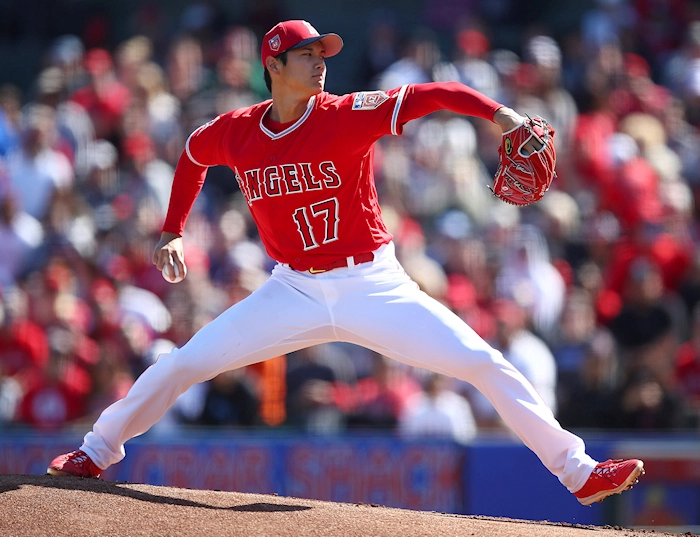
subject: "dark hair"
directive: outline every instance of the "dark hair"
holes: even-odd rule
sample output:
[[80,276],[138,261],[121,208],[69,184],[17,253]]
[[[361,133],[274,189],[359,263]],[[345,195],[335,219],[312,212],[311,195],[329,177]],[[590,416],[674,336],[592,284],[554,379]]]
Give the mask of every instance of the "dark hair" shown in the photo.
[[[267,89],[271,92],[271,88],[272,84],[270,75],[266,67],[264,69],[264,78]],[[287,65],[287,50],[278,55],[273,57],[280,59],[283,65]]]

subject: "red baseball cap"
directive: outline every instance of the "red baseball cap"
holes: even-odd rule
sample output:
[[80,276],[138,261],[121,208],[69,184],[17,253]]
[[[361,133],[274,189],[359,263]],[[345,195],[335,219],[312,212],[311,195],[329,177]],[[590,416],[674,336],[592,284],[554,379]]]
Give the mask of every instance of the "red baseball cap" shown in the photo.
[[301,47],[320,40],[325,50],[325,57],[330,57],[339,53],[344,45],[341,37],[334,33],[320,34],[309,22],[302,20],[291,20],[279,23],[266,33],[262,42],[261,60],[264,67],[267,56],[276,56],[284,52]]

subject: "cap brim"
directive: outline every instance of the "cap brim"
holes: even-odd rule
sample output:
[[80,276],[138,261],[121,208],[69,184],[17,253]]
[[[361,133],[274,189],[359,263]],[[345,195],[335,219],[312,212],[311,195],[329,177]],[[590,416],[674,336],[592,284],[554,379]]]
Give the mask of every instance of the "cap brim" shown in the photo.
[[343,46],[343,40],[338,34],[332,33],[327,33],[302,40],[298,44],[286,50],[292,50],[300,48],[320,40],[325,50],[325,56],[326,58],[334,56],[342,50]]

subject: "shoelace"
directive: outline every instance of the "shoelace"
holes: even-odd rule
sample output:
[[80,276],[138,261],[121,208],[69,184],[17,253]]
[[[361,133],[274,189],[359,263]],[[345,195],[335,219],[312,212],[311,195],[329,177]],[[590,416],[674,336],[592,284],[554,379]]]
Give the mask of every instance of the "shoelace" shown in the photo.
[[70,456],[67,461],[84,470],[86,464],[88,460],[88,457],[85,453],[76,452]]
[[593,472],[600,477],[605,479],[616,485],[618,484],[613,480],[617,475],[617,471],[619,467],[619,463],[623,461],[620,459],[618,460],[614,460],[606,461],[606,466],[600,467],[596,467]]

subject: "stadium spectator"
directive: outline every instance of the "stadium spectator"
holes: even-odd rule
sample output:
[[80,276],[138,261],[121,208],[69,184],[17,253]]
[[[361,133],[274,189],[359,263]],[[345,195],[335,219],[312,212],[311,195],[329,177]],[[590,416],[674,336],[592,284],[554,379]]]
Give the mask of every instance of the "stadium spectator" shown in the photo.
[[377,87],[383,90],[399,87],[404,84],[432,82],[436,79],[436,67],[440,64],[441,53],[435,32],[427,28],[421,28],[414,31],[401,48],[401,53],[399,58],[391,64],[378,76]]
[[608,411],[613,419],[613,428],[619,430],[643,430],[647,431],[679,429],[686,429],[694,423],[689,415],[686,403],[678,392],[670,389],[647,368],[643,366],[627,368],[623,375],[624,381],[615,397],[616,404]]
[[448,378],[435,374],[430,374],[426,380],[424,390],[414,395],[407,401],[405,410],[399,417],[397,428],[400,435],[409,438],[438,438],[449,439],[464,444],[474,439],[477,433],[476,423],[469,404],[465,398],[447,387]]
[[491,49],[491,45],[487,36],[477,28],[468,27],[457,32],[456,39],[457,50],[454,64],[459,76],[459,81],[481,92],[495,100],[503,100],[501,80],[495,67],[487,60]]
[[551,263],[548,246],[540,230],[532,225],[524,225],[513,229],[503,243],[503,257],[495,282],[497,296],[517,302],[527,309],[535,331],[541,337],[550,340],[557,329],[560,317],[563,309],[566,292],[565,282],[560,272]]
[[356,405],[348,419],[348,423],[351,428],[370,429],[383,429],[394,430],[398,425],[400,417],[407,409],[408,402],[411,398],[422,391],[420,384],[410,373],[406,368],[393,362],[381,355],[375,355],[373,362],[373,368],[371,376],[359,379],[355,388],[356,392]]
[[29,108],[24,116],[21,134],[22,140],[20,145],[7,155],[6,166],[11,188],[19,203],[19,209],[40,221],[46,217],[51,200],[56,193],[70,189],[73,185],[74,171],[69,159],[61,152],[53,148],[56,135],[55,111],[46,105],[35,104]]
[[18,204],[13,194],[11,193],[0,199],[0,288],[8,289],[15,286],[20,278],[31,265],[33,258],[43,241],[44,233],[42,226],[37,220],[27,213],[18,209]]
[[225,372],[207,382],[202,411],[195,423],[206,426],[250,426],[259,424],[260,420],[259,412],[260,404],[260,398],[256,388],[245,371],[238,370]]
[[89,115],[81,105],[66,99],[67,95],[66,77],[65,73],[61,68],[53,66],[45,69],[39,73],[36,83],[36,102],[50,107],[54,110],[58,140],[54,143],[55,147],[63,152],[70,160],[76,176],[76,181],[82,182],[89,170],[95,136],[93,123]]
[[120,133],[120,122],[131,101],[131,91],[117,79],[111,54],[105,49],[96,48],[87,51],[84,60],[85,68],[89,76],[89,81],[86,85],[77,89],[70,95],[70,99],[84,108],[90,116],[94,125],[96,138],[107,139],[113,142],[118,140]]
[[565,377],[558,385],[557,391],[559,408],[558,417],[563,426],[575,429],[581,428],[592,429],[613,429],[619,426],[612,410],[617,404],[617,395],[616,391],[619,381],[620,367],[616,344],[608,330],[599,329],[585,341],[583,353],[575,371]]
[[592,297],[584,289],[577,288],[568,295],[563,312],[559,331],[552,341],[552,351],[557,363],[558,381],[559,390],[577,381],[586,356],[589,351],[590,342],[596,331],[596,313]]
[[298,351],[289,355],[286,379],[286,408],[287,424],[308,432],[320,434],[328,434],[340,432],[346,428],[346,417],[344,409],[348,402],[338,401],[337,385],[354,385],[354,372],[348,358],[338,346],[326,344]]
[[[621,311],[610,323],[610,328],[619,346],[624,359],[638,358],[639,354],[649,352],[673,355],[677,344],[681,337],[678,331],[686,320],[684,307],[680,305],[677,295],[664,293],[662,277],[658,266],[645,257],[638,257],[631,264],[623,292],[623,306]],[[673,319],[680,316],[676,323]]]

